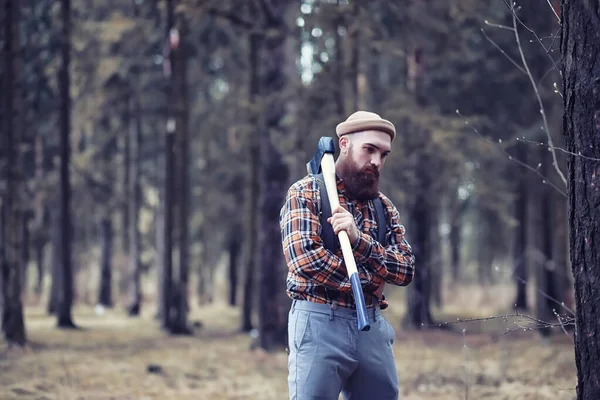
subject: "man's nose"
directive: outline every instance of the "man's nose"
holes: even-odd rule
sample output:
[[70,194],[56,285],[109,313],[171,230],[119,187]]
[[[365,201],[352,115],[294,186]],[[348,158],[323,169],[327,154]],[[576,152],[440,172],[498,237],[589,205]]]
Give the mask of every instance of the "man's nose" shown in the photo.
[[379,155],[374,155],[371,159],[371,164],[373,164],[378,170],[381,166],[382,162],[381,156]]

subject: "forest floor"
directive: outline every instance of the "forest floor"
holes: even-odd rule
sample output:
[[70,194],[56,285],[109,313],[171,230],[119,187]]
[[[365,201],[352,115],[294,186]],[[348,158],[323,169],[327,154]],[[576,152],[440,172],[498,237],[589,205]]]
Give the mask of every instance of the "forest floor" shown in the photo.
[[[97,315],[92,307],[77,306],[74,310],[74,320],[83,330],[59,330],[55,328],[55,318],[47,316],[43,308],[30,306],[26,310],[26,323],[29,345],[23,349],[10,349],[0,340],[0,399],[63,399],[68,400],[141,399],[213,400],[230,399],[287,400],[287,363],[285,351],[269,353],[249,349],[252,341],[249,335],[238,333],[240,309],[218,303],[204,308],[194,307],[189,321],[202,321],[193,336],[171,337],[160,330],[148,306],[140,318],[128,318],[122,308],[109,309],[102,315]],[[470,399],[545,399],[560,400],[575,399],[576,374],[572,338],[559,329],[549,340],[541,340],[538,333],[527,330],[505,331],[515,327],[513,322],[499,319],[462,323],[453,331],[406,331],[401,326],[402,304],[395,299],[385,314],[396,329],[395,354],[401,385],[401,398],[407,400]],[[457,316],[489,317],[489,310],[479,304],[477,310],[466,310],[467,305],[478,305],[472,296],[463,295],[462,300],[434,315],[440,321],[456,321]]]

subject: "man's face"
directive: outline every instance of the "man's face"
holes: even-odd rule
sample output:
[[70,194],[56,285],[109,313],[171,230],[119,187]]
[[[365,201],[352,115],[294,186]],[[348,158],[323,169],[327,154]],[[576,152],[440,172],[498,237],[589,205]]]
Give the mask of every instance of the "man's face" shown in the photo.
[[340,138],[340,146],[343,156],[341,163],[341,173],[345,183],[345,187],[349,196],[358,200],[364,200],[373,199],[378,196],[379,188],[379,172],[391,150],[391,139],[389,135],[383,132],[377,131],[365,131]]

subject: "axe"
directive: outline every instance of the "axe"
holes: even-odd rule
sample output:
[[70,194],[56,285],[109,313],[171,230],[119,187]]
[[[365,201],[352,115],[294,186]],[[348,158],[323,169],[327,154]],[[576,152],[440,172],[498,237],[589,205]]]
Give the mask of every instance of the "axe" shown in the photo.
[[[329,137],[321,137],[318,142],[316,151],[314,156],[307,164],[307,169],[309,174],[317,175],[322,172],[331,209],[332,210],[339,206],[339,200],[338,196],[334,162],[333,155],[335,151],[333,139]],[[358,327],[359,331],[368,331],[370,327],[366,306],[358,272],[347,232],[342,230],[338,234],[344,261],[350,281],[353,294],[356,306]]]

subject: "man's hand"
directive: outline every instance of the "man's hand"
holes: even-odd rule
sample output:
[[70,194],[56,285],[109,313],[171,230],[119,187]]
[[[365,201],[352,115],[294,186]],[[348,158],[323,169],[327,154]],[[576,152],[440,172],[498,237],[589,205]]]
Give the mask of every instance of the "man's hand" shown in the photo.
[[347,232],[351,245],[354,246],[358,240],[359,232],[354,219],[353,215],[341,206],[339,206],[332,211],[332,216],[327,220],[332,226],[333,230],[336,235],[341,231],[344,230]]

